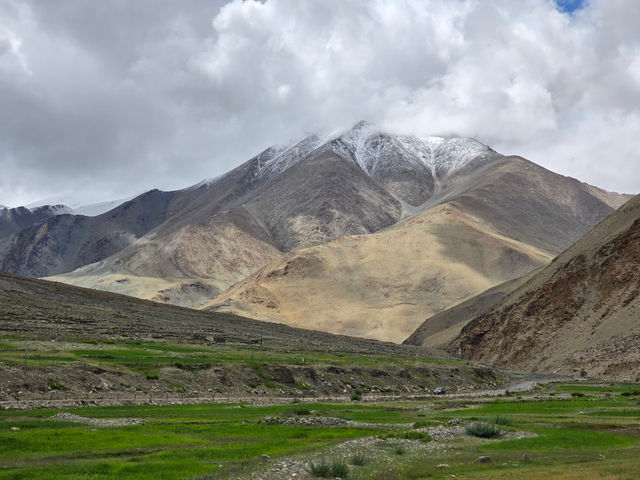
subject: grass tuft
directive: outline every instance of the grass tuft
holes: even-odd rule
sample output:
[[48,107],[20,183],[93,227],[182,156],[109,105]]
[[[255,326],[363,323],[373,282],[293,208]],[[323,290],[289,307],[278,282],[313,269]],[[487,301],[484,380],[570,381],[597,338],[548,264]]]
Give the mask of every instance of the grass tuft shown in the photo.
[[483,422],[478,422],[467,425],[466,429],[467,433],[473,436],[484,438],[492,438],[500,435],[500,431],[495,425]]
[[497,415],[492,419],[492,423],[495,425],[512,426],[513,424],[512,420],[508,417],[507,416]]
[[334,478],[338,477],[344,479],[348,478],[349,472],[349,466],[342,460],[333,460],[330,465],[324,458],[318,463],[310,462],[309,467],[309,473],[316,477],[323,478]]
[[351,464],[355,466],[362,466],[366,464],[367,460],[365,454],[361,453],[356,453],[352,455],[351,460]]

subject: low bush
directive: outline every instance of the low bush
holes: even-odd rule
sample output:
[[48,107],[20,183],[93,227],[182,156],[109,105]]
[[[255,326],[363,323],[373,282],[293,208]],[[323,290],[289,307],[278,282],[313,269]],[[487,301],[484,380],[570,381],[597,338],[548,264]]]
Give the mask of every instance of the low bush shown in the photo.
[[492,423],[496,425],[511,426],[513,423],[509,417],[498,415],[492,419]]
[[324,478],[329,478],[331,467],[324,459],[319,463],[310,462],[309,467],[309,472],[313,475],[317,477]]
[[362,453],[356,453],[352,455],[351,460],[351,464],[355,466],[362,466],[366,464],[366,456]]
[[65,391],[63,390],[68,390],[68,387],[57,380],[55,379],[49,379],[47,382],[48,387],[51,389]]
[[331,465],[331,469],[330,470],[331,476],[336,477],[343,479],[348,478],[349,474],[349,468],[347,464],[342,460],[334,460]]
[[338,477],[344,479],[348,478],[349,472],[349,466],[342,460],[333,460],[330,465],[324,459],[318,463],[310,462],[309,467],[309,473],[316,477],[323,478],[334,478]]
[[397,455],[403,455],[407,452],[406,451],[405,447],[401,445],[397,445],[394,449],[394,453]]
[[492,438],[500,435],[500,431],[495,425],[483,422],[478,422],[467,425],[466,430],[468,434],[474,436],[484,438]]

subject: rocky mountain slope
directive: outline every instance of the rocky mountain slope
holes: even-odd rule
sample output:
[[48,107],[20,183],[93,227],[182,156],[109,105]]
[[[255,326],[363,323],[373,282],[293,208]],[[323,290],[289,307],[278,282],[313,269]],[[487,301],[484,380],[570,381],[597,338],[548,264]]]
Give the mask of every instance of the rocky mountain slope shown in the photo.
[[555,174],[519,157],[505,157],[489,151],[438,180],[438,187],[428,201],[410,217],[380,232],[370,235],[343,238],[318,247],[296,251],[265,267],[220,295],[207,307],[267,320],[307,326],[336,333],[358,334],[374,338],[402,342],[429,316],[453,306],[503,282],[517,278],[547,263],[558,253],[614,210],[591,192],[590,187],[575,180]]
[[115,209],[95,217],[68,214],[49,216],[43,223],[35,223],[6,238],[0,240],[1,271],[31,276],[44,276],[71,271],[80,266],[100,260],[119,251],[134,242],[166,219],[168,205],[174,193],[153,190],[121,205]]
[[54,216],[67,213],[69,209],[63,205],[46,205],[33,208],[20,207],[14,208],[8,208],[0,205],[0,239],[5,238],[34,224],[40,223],[45,220]]
[[640,195],[625,205],[559,256],[548,266],[528,279],[489,311],[471,321],[448,347],[449,351],[467,359],[477,359],[522,370],[556,372],[578,376],[585,375],[623,380],[640,381],[640,260]]

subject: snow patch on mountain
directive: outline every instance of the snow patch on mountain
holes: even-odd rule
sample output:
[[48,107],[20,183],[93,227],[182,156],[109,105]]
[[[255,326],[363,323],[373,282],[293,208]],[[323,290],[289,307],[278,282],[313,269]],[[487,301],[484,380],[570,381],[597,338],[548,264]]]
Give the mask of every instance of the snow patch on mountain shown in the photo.
[[434,178],[443,177],[459,169],[474,159],[489,152],[491,148],[471,138],[446,138],[429,136],[422,138],[410,135],[396,135],[383,132],[370,123],[362,121],[345,132],[326,137],[312,135],[289,147],[277,146],[271,147],[260,154],[254,159],[257,168],[255,174],[256,178],[272,178],[279,175],[295,164],[322,150],[330,149],[343,158],[353,162],[369,175],[373,175],[380,169],[387,171],[395,169],[429,169]]
[[46,213],[52,216],[74,213],[74,209],[62,204],[58,204],[56,205],[45,205],[28,209],[34,213]]
[[70,208],[65,205],[44,205],[32,208],[28,208],[23,206],[12,208],[4,207],[0,208],[0,214],[3,218],[8,219],[34,214],[39,215],[44,218],[73,212]]
[[27,208],[34,212],[40,208],[50,208],[54,211],[56,215],[67,214],[72,214],[90,216],[97,216],[110,210],[135,197],[129,197],[121,199],[107,201],[90,204],[75,203],[71,201],[71,195],[61,195],[63,196],[52,197],[26,205]]
[[278,176],[289,168],[307,157],[325,143],[326,138],[318,135],[312,135],[289,147],[277,146],[271,147],[263,152],[256,158],[257,164],[257,176],[264,178],[272,178]]

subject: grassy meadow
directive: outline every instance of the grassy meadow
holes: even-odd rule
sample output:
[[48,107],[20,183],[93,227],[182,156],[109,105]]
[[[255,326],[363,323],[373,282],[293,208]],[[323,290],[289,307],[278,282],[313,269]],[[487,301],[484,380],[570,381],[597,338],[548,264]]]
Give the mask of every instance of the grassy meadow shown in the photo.
[[[402,401],[382,403],[323,403],[258,406],[235,404],[97,407],[0,411],[0,479],[84,479],[131,478],[137,479],[230,478],[280,478],[271,471],[280,462],[343,462],[349,467],[342,474],[354,479],[392,479],[453,478],[486,479],[640,479],[640,385],[565,384],[540,389],[529,394],[470,398],[449,397],[422,401]],[[464,426],[476,422],[495,424],[502,434],[491,440],[464,434]],[[298,424],[296,419],[321,419],[329,417],[352,421],[340,425]],[[101,420],[133,418],[145,423],[137,425],[100,425]],[[459,432],[446,439],[424,433],[430,426]],[[93,419],[85,424],[60,420],[60,411]],[[269,423],[265,417],[294,418],[291,424]],[[369,441],[367,450],[359,450],[358,441]],[[490,457],[489,463],[476,463],[478,456]],[[316,478],[309,471],[295,478]],[[348,444],[353,443],[353,451],[335,447]],[[261,455],[269,455],[270,462],[261,462]]]

